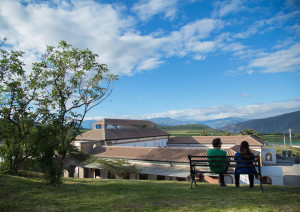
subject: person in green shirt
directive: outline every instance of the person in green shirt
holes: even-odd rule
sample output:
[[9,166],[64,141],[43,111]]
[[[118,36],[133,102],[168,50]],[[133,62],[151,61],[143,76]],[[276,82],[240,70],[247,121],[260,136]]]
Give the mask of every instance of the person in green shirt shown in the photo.
[[[207,160],[217,160],[224,161],[224,162],[218,162],[212,161],[214,162],[209,162],[210,165],[219,165],[219,167],[215,167],[211,166],[210,167],[211,172],[219,174],[220,187],[221,186],[226,186],[224,179],[224,174],[227,171],[228,167],[226,167],[224,159],[222,158],[211,158]],[[214,148],[212,149],[208,149],[207,152],[207,156],[226,156],[226,151],[222,150],[221,149],[222,143],[220,138],[215,138],[214,140],[213,138],[212,144]],[[222,166],[223,165],[225,166]]]

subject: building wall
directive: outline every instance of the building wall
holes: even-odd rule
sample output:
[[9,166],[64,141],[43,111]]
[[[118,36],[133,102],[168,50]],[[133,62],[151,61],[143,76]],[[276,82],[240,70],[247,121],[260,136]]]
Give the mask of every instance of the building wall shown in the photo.
[[168,138],[166,137],[161,137],[157,138],[155,137],[152,137],[148,138],[135,139],[117,140],[114,141],[114,140],[107,142],[104,143],[107,145],[116,146],[120,146],[137,147],[160,147],[164,148],[167,147]]
[[104,144],[100,141],[75,141],[74,144],[81,152],[85,153],[89,153],[90,149],[91,151],[95,145],[100,145]]
[[266,165],[275,165],[276,163],[276,150],[273,148],[262,148],[261,156],[262,158],[262,163]]

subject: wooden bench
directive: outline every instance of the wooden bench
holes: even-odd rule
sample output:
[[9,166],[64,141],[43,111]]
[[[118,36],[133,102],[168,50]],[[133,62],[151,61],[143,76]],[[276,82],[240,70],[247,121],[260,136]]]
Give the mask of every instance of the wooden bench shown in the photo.
[[[223,174],[233,174],[235,173],[233,168],[240,167],[254,167],[258,169],[257,172],[259,179],[261,179],[261,168],[260,156],[254,156],[254,160],[236,160],[234,159],[238,157],[232,156],[196,156],[188,155],[189,163],[190,163],[191,183],[191,189],[193,185],[194,182],[196,187],[196,176],[197,174],[210,173],[214,173],[210,171],[210,167],[228,167],[228,169],[226,173]],[[246,162],[250,164],[248,165],[237,165],[237,162],[242,163]],[[217,162],[220,164],[216,165],[210,165],[209,162]],[[262,184],[261,180],[260,181],[260,186],[262,192],[263,190]],[[240,156],[237,158],[241,158]],[[224,159],[222,160],[219,159]]]

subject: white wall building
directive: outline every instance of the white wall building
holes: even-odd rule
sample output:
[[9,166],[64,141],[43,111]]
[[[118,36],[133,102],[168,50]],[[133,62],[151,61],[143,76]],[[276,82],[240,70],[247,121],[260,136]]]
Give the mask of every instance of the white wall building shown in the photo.
[[275,165],[277,163],[276,160],[276,150],[273,148],[262,148],[261,156],[263,165]]

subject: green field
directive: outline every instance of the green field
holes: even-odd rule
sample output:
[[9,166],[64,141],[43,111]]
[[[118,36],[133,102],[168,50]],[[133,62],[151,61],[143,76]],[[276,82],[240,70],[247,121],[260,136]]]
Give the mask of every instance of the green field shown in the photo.
[[211,136],[217,135],[215,136],[220,136],[224,134],[224,132],[202,125],[194,124],[192,124],[190,125],[169,126],[159,126],[158,128],[166,132],[167,132],[173,136],[199,136],[205,133],[208,135],[213,135]]
[[[260,136],[262,140],[269,142],[273,144],[277,144],[282,145],[284,144],[283,139],[284,141],[283,136],[284,135],[278,135],[270,134],[266,135],[262,135]],[[300,145],[300,133],[297,133],[292,136],[292,143],[296,145]],[[289,136],[288,138],[286,135],[286,143],[287,145],[290,144]]]
[[239,189],[232,185],[225,187],[220,187],[216,184],[199,183],[196,188],[190,189],[190,182],[166,181],[149,181],[127,180],[95,179],[74,179],[68,178],[64,179],[64,184],[59,186],[51,186],[43,184],[41,180],[36,174],[27,174],[19,176],[0,175],[0,211],[106,211],[209,211],[300,211],[300,187],[295,187],[264,185],[264,193],[260,191],[259,185],[256,185],[254,189],[250,189],[247,185],[242,185]]

